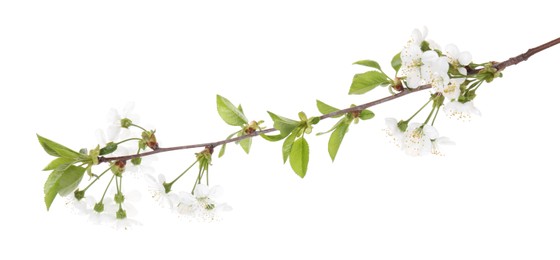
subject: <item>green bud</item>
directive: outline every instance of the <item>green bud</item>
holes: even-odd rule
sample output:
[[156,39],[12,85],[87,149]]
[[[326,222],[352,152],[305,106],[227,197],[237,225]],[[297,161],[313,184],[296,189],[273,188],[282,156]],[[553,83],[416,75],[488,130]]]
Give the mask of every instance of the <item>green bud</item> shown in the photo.
[[105,147],[101,148],[99,151],[99,155],[106,155],[114,152],[118,147],[118,145],[117,144],[113,142],[108,142]]
[[121,177],[123,172],[125,171],[125,169],[126,161],[117,161],[111,164],[111,171],[112,171],[114,175]]
[[166,194],[170,192],[171,191],[172,183],[170,183],[164,182],[163,185],[164,189]]
[[152,149],[153,150],[157,150],[159,147],[155,134],[155,130],[150,130],[152,131],[146,131],[142,132],[142,139],[145,145],[146,145]]
[[122,120],[121,118],[121,127],[123,128],[127,128],[127,129],[132,125],[132,121],[131,120],[127,118],[123,118]]
[[402,120],[397,123],[397,126],[401,132],[405,132],[408,127],[408,121],[404,121]]
[[311,124],[315,125],[316,124],[320,122],[320,118],[318,117],[312,117],[310,120]]
[[94,211],[100,213],[104,211],[104,206],[103,202],[99,202],[95,204],[94,207]]
[[298,115],[301,121],[307,121],[307,117],[306,114],[302,111],[303,112],[299,112]]
[[131,159],[132,164],[138,166],[136,165],[140,165],[142,161],[142,158],[140,157],[135,158]]
[[125,219],[127,217],[126,212],[126,211],[121,208],[119,208],[119,209],[116,213],[116,218],[119,219]]
[[78,201],[84,198],[85,194],[85,190],[80,191],[78,188],[74,193],[74,196]]
[[125,199],[124,195],[120,192],[116,193],[114,197],[114,201],[118,204],[122,204],[123,203]]

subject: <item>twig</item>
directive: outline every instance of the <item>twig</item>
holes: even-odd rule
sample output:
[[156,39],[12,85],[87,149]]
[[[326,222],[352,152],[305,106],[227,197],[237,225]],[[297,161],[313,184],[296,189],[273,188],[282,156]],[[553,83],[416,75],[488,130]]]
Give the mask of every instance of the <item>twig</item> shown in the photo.
[[[250,134],[226,140],[214,142],[172,147],[163,148],[159,148],[155,150],[143,153],[124,156],[110,157],[99,157],[99,163],[122,160],[126,161],[135,158],[142,157],[165,152],[197,148],[210,147],[214,148],[221,145],[242,140],[247,138],[251,138],[261,134],[264,134],[276,131],[278,130],[274,128],[270,128],[259,131],[256,131]],[[423,90],[430,89],[432,85],[424,85],[414,89],[406,89],[396,94],[364,104],[353,107],[340,110],[320,116],[321,119],[331,118],[338,115],[358,111],[396,99],[412,93],[418,92]],[[536,53],[540,52],[560,43],[560,38],[556,39],[531,49],[519,55],[502,62],[497,63],[493,66],[500,71],[504,70],[506,68],[527,60]],[[475,70],[470,72],[470,74],[475,74],[480,70]]]

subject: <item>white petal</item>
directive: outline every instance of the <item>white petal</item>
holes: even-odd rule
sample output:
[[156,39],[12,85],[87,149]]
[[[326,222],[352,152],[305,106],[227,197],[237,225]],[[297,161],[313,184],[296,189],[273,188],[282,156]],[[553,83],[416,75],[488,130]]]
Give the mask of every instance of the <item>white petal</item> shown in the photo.
[[166,179],[164,175],[163,174],[159,174],[158,177],[158,181],[161,185],[162,184],[166,182]]
[[121,129],[120,125],[110,125],[107,129],[107,136],[108,140],[113,141],[114,139],[115,141],[118,136],[121,130]]
[[430,139],[435,139],[439,137],[439,134],[436,128],[430,125],[425,125],[423,128],[423,133]]
[[100,146],[105,146],[107,144],[107,140],[106,140],[104,132],[100,129],[97,129],[95,132],[96,137],[97,141]]
[[459,56],[459,51],[458,47],[454,44],[449,44],[445,47],[446,55],[446,56],[454,60],[456,60]]
[[119,121],[120,124],[121,117],[116,109],[112,108],[108,111],[107,118],[108,122],[112,123],[116,123],[114,122]]
[[213,186],[210,190],[208,196],[209,198],[213,199],[213,200],[218,198],[222,196],[224,192],[223,193],[223,188],[220,186]]
[[459,67],[458,70],[459,73],[463,75],[467,75],[467,71],[466,68],[462,67]]
[[471,56],[470,52],[461,52],[460,56],[458,58],[459,63],[464,66],[469,65],[471,63],[472,59],[472,54]]
[[436,140],[438,144],[445,145],[455,145],[455,142],[453,141],[449,138],[444,136],[445,137],[440,137]]
[[208,187],[204,184],[200,183],[199,185],[198,183],[194,191],[194,196],[197,198],[201,198],[208,197],[210,191]]
[[123,117],[129,117],[134,108],[135,105],[134,102],[127,102],[124,107],[123,112]]

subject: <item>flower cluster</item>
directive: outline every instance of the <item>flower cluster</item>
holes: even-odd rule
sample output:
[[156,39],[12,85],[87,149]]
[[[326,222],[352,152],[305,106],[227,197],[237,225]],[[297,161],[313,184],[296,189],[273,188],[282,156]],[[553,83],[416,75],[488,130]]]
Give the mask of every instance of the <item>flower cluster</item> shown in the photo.
[[[129,160],[118,160],[110,163],[110,167],[98,175],[94,174],[89,165],[90,182],[84,189],[77,189],[72,193],[66,195],[67,205],[77,213],[83,215],[87,215],[89,220],[93,223],[110,225],[119,229],[127,229],[141,223],[134,219],[136,211],[132,203],[139,199],[139,192],[130,192],[125,194],[122,187],[123,177],[130,177],[146,180],[149,192],[159,205],[166,208],[172,209],[179,214],[202,220],[211,220],[218,219],[219,212],[231,209],[227,204],[216,202],[223,190],[218,186],[210,188],[201,182],[204,174],[208,183],[208,168],[210,164],[212,149],[206,149],[197,155],[195,162],[172,182],[166,182],[164,175],[159,175],[157,181],[154,177],[154,169],[150,166],[153,156],[133,158]],[[93,150],[95,155],[102,155],[119,156],[130,155],[130,151],[136,150],[136,155],[148,148],[155,150],[159,148],[155,137],[155,130],[148,130],[138,125],[138,116],[132,114],[132,104],[127,104],[123,113],[119,113],[114,109],[110,110],[109,117],[110,125],[106,132],[100,130],[96,130],[99,146]],[[198,162],[200,170],[191,193],[182,192],[177,194],[171,190],[172,185]],[[89,195],[91,186],[108,173],[111,177],[99,200]],[[131,127],[140,129],[141,133],[139,137],[133,137]],[[114,185],[116,189],[110,188]]]

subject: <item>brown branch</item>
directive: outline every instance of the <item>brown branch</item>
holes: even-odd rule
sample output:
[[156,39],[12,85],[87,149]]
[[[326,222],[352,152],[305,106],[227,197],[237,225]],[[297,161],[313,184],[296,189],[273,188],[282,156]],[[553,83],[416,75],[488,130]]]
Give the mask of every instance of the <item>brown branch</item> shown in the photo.
[[[247,138],[251,138],[261,134],[273,132],[278,130],[274,128],[269,128],[263,130],[254,132],[250,134],[230,139],[214,142],[172,147],[163,148],[159,148],[155,150],[143,153],[124,156],[110,157],[99,157],[99,163],[123,160],[129,160],[135,158],[147,156],[160,153],[172,151],[199,148],[210,147],[214,148],[221,145],[242,140]],[[406,89],[396,94],[357,106],[340,110],[320,116],[320,119],[332,118],[339,115],[362,110],[374,106],[402,97],[406,95],[431,88],[431,85],[424,85],[414,89]],[[560,43],[560,38],[556,39],[531,49],[524,53],[502,62],[497,63],[493,66],[501,71],[510,66],[515,65],[530,58],[532,56],[537,53]],[[474,74],[480,70],[474,70],[469,73]]]

